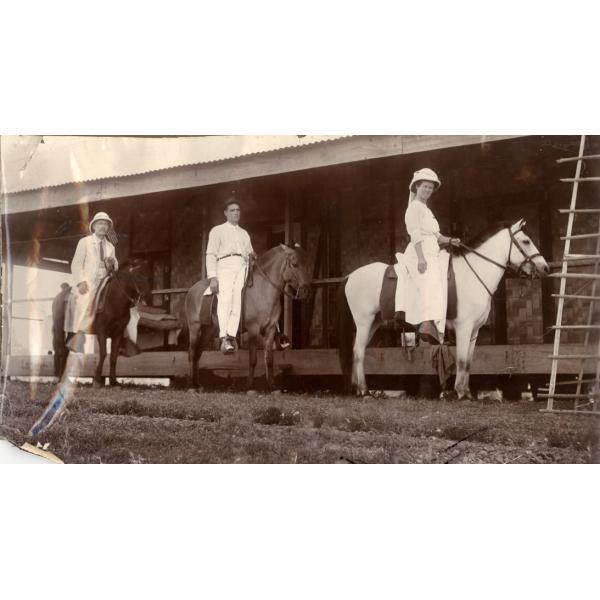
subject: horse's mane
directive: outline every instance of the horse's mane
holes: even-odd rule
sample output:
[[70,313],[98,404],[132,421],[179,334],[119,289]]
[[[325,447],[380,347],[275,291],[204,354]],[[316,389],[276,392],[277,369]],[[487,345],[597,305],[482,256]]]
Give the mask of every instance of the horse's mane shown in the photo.
[[512,223],[509,221],[501,221],[491,225],[481,232],[479,233],[469,240],[466,244],[472,248],[476,248],[480,246],[487,241],[492,237],[502,230],[511,227]]

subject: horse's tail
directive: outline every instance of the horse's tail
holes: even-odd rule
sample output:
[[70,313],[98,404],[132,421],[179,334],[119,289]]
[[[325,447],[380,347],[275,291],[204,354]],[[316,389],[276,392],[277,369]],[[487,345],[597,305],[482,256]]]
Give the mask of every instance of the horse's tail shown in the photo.
[[345,290],[347,279],[346,277],[343,282],[339,285],[338,294],[337,328],[338,350],[338,354],[344,382],[344,386],[347,392],[351,391],[351,378],[353,363],[353,350],[356,328],[353,316],[349,306]]

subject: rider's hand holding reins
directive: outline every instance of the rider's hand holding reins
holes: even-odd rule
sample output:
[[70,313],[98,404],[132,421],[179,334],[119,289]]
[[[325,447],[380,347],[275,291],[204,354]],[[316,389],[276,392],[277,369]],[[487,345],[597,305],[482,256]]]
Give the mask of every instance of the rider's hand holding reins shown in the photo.
[[77,284],[77,288],[80,294],[84,295],[85,294],[90,290],[86,281],[84,281]]
[[210,288],[212,293],[214,294],[218,294],[219,290],[218,280],[216,277],[212,277],[210,281]]
[[106,258],[105,259],[105,264],[107,271],[111,272],[117,270],[115,269],[116,265],[116,261],[114,257],[110,256]]

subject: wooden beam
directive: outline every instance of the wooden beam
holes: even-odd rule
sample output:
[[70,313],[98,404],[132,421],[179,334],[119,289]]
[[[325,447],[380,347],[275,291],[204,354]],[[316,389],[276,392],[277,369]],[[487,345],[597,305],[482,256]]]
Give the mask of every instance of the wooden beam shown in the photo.
[[390,135],[362,136],[358,135],[328,142],[256,154],[234,159],[171,168],[123,177],[56,186],[4,195],[4,211],[9,214],[74,205],[204,186],[233,181],[386,157],[468,145],[474,145],[520,137],[514,136],[451,135],[443,136],[406,136]]
[[[471,371],[473,375],[524,374],[544,374],[550,372],[551,364],[549,357],[552,348],[550,344],[530,345],[477,346]],[[366,373],[374,375],[407,375],[436,374],[431,365],[429,348],[422,347],[415,349],[412,362],[407,361],[403,348],[368,348],[365,364]],[[162,377],[185,376],[189,370],[187,352],[147,352],[132,358],[118,358],[117,371],[118,376],[137,377]],[[275,355],[275,368],[285,367],[292,375],[341,375],[336,349],[306,349],[302,350],[288,350]],[[236,376],[245,376],[248,371],[248,351],[242,350],[232,356],[224,356],[218,351],[203,352],[200,364],[200,369],[225,370]],[[12,356],[8,368],[8,376],[53,376],[53,356]],[[580,360],[565,360],[560,362],[560,374],[574,374],[579,372]],[[93,355],[85,355],[82,376],[93,376],[97,357]],[[581,345],[571,344],[564,347],[563,351],[576,355],[584,350]],[[260,359],[257,368],[259,372],[264,368]],[[106,362],[104,374],[108,375],[108,366]]]

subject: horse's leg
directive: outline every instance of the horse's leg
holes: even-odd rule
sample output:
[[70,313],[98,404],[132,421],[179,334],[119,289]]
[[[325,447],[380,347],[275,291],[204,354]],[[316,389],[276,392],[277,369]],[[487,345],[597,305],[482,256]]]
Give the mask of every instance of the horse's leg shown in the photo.
[[267,392],[270,393],[273,389],[274,385],[273,366],[273,346],[276,329],[274,325],[269,330],[264,338],[264,351],[265,373]]
[[353,368],[352,383],[357,395],[362,396],[367,395],[368,391],[364,369],[364,362],[366,347],[377,329],[379,325],[374,323],[374,319],[371,315],[370,317],[365,317],[355,326],[357,327],[353,351]]
[[253,385],[255,370],[257,362],[257,349],[258,333],[257,328],[251,328],[253,329],[248,328],[248,340],[249,362],[248,388],[249,390],[253,389]]
[[474,329],[471,334],[469,345],[468,356],[466,365],[465,370],[465,375],[464,384],[466,388],[468,397],[472,398],[469,381],[470,377],[470,369],[472,364],[474,352],[477,340],[479,329]]
[[469,373],[470,365],[469,361],[470,345],[471,336],[473,329],[472,322],[467,323],[456,326],[456,351],[457,371],[455,383],[455,390],[459,399],[471,399],[471,395],[469,389]]
[[118,384],[116,376],[116,366],[119,353],[119,350],[123,335],[119,335],[121,336],[111,338],[110,366],[109,375],[109,386],[117,386]]
[[99,348],[99,358],[94,378],[93,385],[95,388],[104,386],[104,380],[102,375],[103,367],[107,352],[106,349],[106,342],[107,338],[105,332],[97,332],[97,337]]
[[188,356],[190,372],[190,381],[193,388],[198,388],[198,365],[199,361],[198,352],[198,347],[201,341],[201,327],[199,323],[190,323],[188,327],[189,338],[188,343]]

